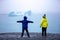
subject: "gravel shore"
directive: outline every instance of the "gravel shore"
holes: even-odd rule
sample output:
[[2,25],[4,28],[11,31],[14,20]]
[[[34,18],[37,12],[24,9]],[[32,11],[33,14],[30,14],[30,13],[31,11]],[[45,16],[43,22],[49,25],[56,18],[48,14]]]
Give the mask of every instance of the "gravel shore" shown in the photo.
[[44,36],[42,37],[41,33],[30,33],[30,38],[27,37],[26,32],[24,35],[22,39],[21,37],[21,33],[0,33],[0,40],[60,40],[60,34],[55,34],[49,33],[48,32],[46,37]]

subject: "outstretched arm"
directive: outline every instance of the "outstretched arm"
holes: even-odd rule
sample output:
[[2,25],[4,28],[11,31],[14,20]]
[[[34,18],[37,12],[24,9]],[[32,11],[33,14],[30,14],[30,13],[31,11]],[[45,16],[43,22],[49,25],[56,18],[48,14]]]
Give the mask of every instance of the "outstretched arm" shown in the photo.
[[33,23],[33,21],[28,21],[28,23]]
[[22,21],[17,21],[17,23],[22,23]]

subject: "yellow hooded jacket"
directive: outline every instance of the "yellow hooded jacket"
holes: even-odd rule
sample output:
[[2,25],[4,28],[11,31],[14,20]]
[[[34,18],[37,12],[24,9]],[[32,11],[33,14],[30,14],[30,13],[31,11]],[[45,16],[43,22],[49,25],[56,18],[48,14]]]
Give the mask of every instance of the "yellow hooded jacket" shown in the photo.
[[48,26],[48,22],[46,18],[42,18],[41,22],[40,23],[40,27],[47,28]]

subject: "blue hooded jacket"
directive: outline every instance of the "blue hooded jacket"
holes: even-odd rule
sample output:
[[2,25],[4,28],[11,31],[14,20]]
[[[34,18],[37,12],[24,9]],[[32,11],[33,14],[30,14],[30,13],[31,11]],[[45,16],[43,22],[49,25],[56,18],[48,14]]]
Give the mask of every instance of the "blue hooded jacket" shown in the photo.
[[20,21],[18,21],[16,22],[22,23],[22,27],[23,29],[27,29],[28,27],[28,23],[33,23],[33,21],[28,21],[26,16],[24,16],[24,20]]

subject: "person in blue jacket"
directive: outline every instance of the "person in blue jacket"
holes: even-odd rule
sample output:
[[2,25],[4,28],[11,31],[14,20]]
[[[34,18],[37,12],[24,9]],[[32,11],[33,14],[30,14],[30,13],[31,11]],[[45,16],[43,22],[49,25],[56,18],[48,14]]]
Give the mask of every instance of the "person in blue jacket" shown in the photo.
[[24,20],[20,21],[16,21],[19,23],[22,23],[22,32],[21,37],[23,37],[24,31],[25,30],[27,34],[27,35],[30,39],[30,36],[28,30],[28,23],[33,23],[33,21],[28,21],[26,16],[24,16]]

